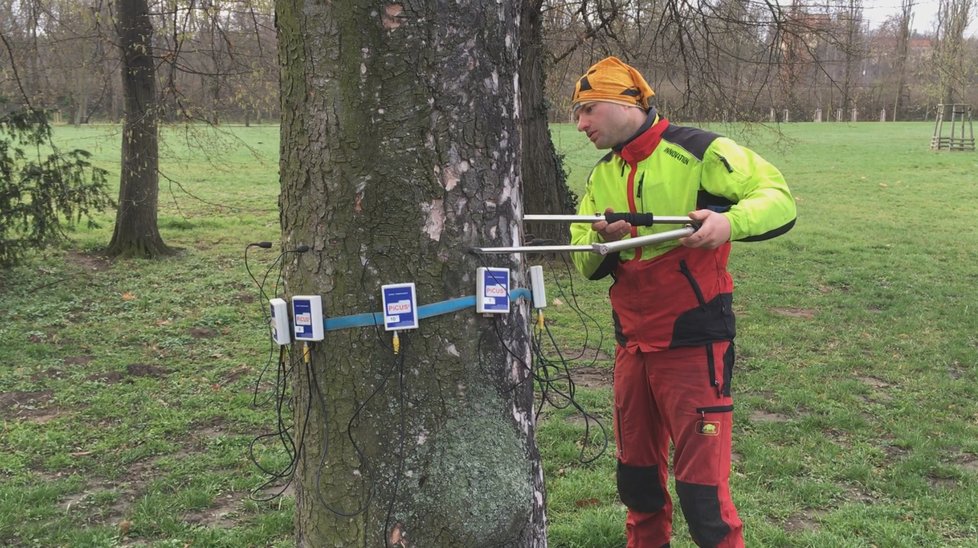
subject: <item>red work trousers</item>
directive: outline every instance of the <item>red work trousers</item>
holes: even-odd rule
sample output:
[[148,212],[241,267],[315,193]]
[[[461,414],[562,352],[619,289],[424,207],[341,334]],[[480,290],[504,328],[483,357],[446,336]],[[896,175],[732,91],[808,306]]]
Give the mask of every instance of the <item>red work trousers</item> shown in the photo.
[[674,443],[673,469],[676,481],[676,491],[693,540],[700,546],[743,547],[742,524],[730,495],[728,482],[731,456],[732,399],[722,383],[731,377],[733,361],[733,348],[731,342],[718,342],[703,346],[678,348],[655,352],[628,352],[621,347],[617,348],[614,374],[615,428],[618,465],[617,477],[619,494],[627,509],[626,530],[629,548],[658,548],[669,544],[671,536],[672,502],[667,489],[669,443]]

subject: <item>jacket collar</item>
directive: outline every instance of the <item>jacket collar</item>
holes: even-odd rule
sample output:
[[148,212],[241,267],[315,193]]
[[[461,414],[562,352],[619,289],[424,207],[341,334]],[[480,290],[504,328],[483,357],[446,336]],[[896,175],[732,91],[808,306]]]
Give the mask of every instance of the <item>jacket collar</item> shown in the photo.
[[662,134],[669,125],[668,119],[660,118],[654,108],[650,108],[646,120],[636,133],[626,141],[613,147],[613,151],[619,155],[629,164],[633,164],[650,156],[661,140]]

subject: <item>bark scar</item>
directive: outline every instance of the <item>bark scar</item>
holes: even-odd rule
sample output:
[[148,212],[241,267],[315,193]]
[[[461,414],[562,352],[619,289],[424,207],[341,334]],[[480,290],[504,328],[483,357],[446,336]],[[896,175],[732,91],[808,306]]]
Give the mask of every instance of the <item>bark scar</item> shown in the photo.
[[404,548],[408,548],[409,544],[407,540],[407,535],[403,524],[397,521],[390,530],[388,541],[388,548],[394,548],[399,547]]
[[382,16],[382,23],[384,28],[390,30],[396,29],[402,25],[401,21],[403,10],[403,5],[398,3],[392,3],[385,6]]

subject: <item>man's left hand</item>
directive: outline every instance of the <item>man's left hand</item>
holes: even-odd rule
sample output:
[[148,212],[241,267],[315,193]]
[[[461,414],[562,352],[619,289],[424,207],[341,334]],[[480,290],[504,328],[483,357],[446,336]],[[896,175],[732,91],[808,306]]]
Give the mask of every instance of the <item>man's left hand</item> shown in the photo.
[[678,240],[683,245],[690,248],[703,248],[712,249],[720,246],[729,241],[731,233],[730,223],[725,215],[706,209],[693,211],[689,215],[690,219],[699,224],[700,228],[694,234]]

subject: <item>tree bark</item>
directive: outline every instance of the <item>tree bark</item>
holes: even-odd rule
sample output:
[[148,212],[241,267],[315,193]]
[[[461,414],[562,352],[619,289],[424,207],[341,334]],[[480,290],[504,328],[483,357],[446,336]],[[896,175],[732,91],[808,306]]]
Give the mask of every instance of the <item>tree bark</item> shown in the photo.
[[[576,211],[576,198],[567,186],[566,177],[561,161],[552,142],[549,127],[548,106],[545,94],[546,69],[542,30],[541,0],[526,0],[521,3],[520,85],[522,121],[522,179],[524,183],[523,199],[526,212],[537,214],[568,214]],[[568,227],[563,223],[525,223],[525,230],[536,239],[552,240],[556,243],[566,243],[569,239]]]
[[158,228],[158,116],[155,69],[152,46],[153,29],[149,18],[147,0],[117,0],[117,26],[122,54],[122,73],[125,115],[123,129],[119,203],[113,235],[107,251],[110,256],[119,256],[151,258],[174,253],[163,241]]
[[[381,284],[415,282],[419,306],[473,294],[482,258],[466,252],[474,245],[513,245],[522,240],[518,65],[518,8],[511,2],[408,2],[381,4],[364,0],[326,3],[310,0],[278,0],[276,7],[281,67],[281,223],[284,248],[312,247],[285,267],[286,294],[321,294],[327,315],[335,317],[381,310]],[[534,440],[527,306],[517,301],[511,313],[491,318],[477,316],[472,308],[421,320],[419,328],[401,334],[401,354],[393,356],[390,334],[377,327],[328,332],[325,342],[312,345],[309,362],[294,378],[296,439],[304,440],[295,475],[297,545],[302,546],[545,546],[542,470]],[[492,257],[490,265],[511,268],[514,287],[526,286],[521,256]]]

